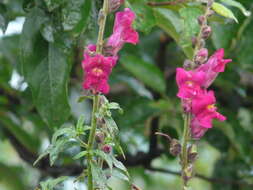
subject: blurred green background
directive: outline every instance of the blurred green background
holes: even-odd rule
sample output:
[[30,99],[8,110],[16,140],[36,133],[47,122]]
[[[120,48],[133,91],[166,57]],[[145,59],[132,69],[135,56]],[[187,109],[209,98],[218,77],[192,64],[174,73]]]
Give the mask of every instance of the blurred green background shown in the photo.
[[[43,180],[49,177],[70,176],[69,180],[57,189],[85,189],[84,184],[72,182],[82,167],[81,163],[72,160],[70,155],[78,151],[72,148],[65,151],[54,167],[50,169],[48,159],[33,168],[32,164],[37,157],[49,144],[54,130],[68,123],[74,123],[83,114],[89,123],[91,103],[87,100],[81,103],[76,102],[83,93],[81,86],[83,75],[81,67],[82,53],[85,45],[95,42],[98,28],[96,19],[102,4],[101,0],[1,0],[0,5],[0,190],[24,190],[33,189]],[[125,5],[136,11],[137,19],[134,24],[140,35],[140,42],[137,46],[126,45],[120,53],[120,60],[114,69],[110,79],[111,91],[108,96],[109,100],[120,103],[124,111],[123,115],[115,113],[114,116],[120,129],[120,139],[127,157],[124,163],[128,168],[135,184],[145,190],[180,189],[180,179],[177,174],[180,170],[179,160],[170,155],[167,141],[154,135],[155,131],[162,131],[177,139],[182,133],[182,121],[180,101],[176,96],[177,90],[175,82],[175,67],[181,67],[185,59],[192,56],[191,38],[196,35],[199,29],[196,19],[203,11],[202,5],[193,1],[181,4],[164,6],[147,6],[148,0],[128,0]],[[206,42],[211,54],[218,48],[225,48],[226,58],[232,58],[233,62],[228,64],[226,72],[221,74],[211,87],[216,93],[218,106],[221,113],[228,117],[225,123],[214,123],[214,128],[208,131],[199,144],[199,158],[196,164],[197,177],[190,182],[192,190],[251,190],[253,182],[253,66],[253,15],[245,16],[245,11],[229,5],[227,0],[216,1],[231,9],[239,22],[215,14],[209,19],[213,30],[212,37]],[[111,179],[113,189],[128,189],[123,181]],[[110,14],[106,28],[106,38],[111,34],[114,16]],[[237,0],[249,11],[253,10],[253,0]],[[163,2],[158,0],[153,2]]]

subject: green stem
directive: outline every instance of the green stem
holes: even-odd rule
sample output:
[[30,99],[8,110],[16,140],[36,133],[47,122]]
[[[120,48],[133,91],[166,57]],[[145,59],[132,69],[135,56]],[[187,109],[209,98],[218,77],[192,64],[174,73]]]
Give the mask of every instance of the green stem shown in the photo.
[[186,113],[186,115],[184,117],[184,129],[182,143],[182,153],[181,158],[182,170],[181,174],[183,183],[183,190],[185,190],[187,186],[187,179],[186,179],[184,174],[186,169],[187,169],[188,163],[188,158],[187,147],[188,141],[190,137],[190,127],[191,117],[191,113]]
[[93,147],[95,136],[97,125],[97,119],[96,114],[98,109],[99,99],[99,95],[95,95],[93,99],[93,109],[92,114],[91,129],[88,141],[87,152],[88,150],[88,155],[87,159],[88,163],[88,190],[93,190],[93,182],[91,166],[92,160],[92,156],[91,152]]
[[109,11],[109,0],[104,0],[103,8],[100,10],[98,22],[99,26],[99,31],[98,35],[97,44],[96,43],[97,47],[96,52],[98,53],[102,53],[103,47],[104,40],[103,42],[103,40],[105,28],[106,23],[107,15]]
[[[93,100],[93,109],[92,114],[91,129],[88,141],[87,151],[88,151],[87,163],[88,165],[88,190],[93,190],[93,180],[91,164],[92,164],[93,160],[91,152],[93,148],[95,137],[97,126],[97,119],[96,114],[98,110],[99,102],[99,95],[94,95]],[[104,0],[103,8],[100,11],[100,13],[98,21],[99,27],[99,31],[98,35],[97,44],[96,53],[101,54],[102,54],[103,48],[103,42],[106,20],[109,8],[109,0]]]

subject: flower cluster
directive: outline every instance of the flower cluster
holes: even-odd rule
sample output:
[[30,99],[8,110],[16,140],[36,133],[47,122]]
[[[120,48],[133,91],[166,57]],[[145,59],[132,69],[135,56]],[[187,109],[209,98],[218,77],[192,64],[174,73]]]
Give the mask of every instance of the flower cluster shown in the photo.
[[87,90],[92,90],[93,93],[99,93],[107,94],[110,89],[108,82],[109,76],[118,59],[118,53],[125,43],[129,43],[136,44],[139,40],[138,33],[133,29],[132,24],[135,18],[135,14],[129,8],[125,8],[124,11],[118,12],[116,14],[114,26],[113,33],[109,38],[103,49],[103,54],[97,53],[96,50],[96,45],[92,44],[88,45],[84,53],[84,58],[82,62],[82,67],[85,74],[84,79],[83,88]]
[[[226,64],[232,61],[231,59],[223,59],[224,55],[224,49],[219,49],[203,64],[193,70],[188,71],[182,68],[177,68],[176,75],[176,80],[179,90],[177,97],[181,98],[184,110],[192,114],[191,126],[191,130],[192,138],[198,139],[202,137],[207,130],[212,127],[212,120],[216,119],[223,121],[227,119],[222,115],[217,112],[217,108],[215,106],[216,99],[213,91],[208,91],[207,89],[215,79],[220,72],[224,72]],[[199,50],[196,57],[207,57],[208,52],[204,49],[205,50]]]

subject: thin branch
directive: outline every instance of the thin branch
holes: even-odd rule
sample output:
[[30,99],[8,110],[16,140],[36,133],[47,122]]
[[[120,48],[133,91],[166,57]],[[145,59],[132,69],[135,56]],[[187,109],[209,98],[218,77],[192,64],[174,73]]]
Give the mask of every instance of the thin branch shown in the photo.
[[[206,177],[206,176],[199,174],[195,174],[195,177],[206,181],[210,183],[214,183],[228,185],[235,185],[244,186],[253,187],[253,184],[249,184],[245,182],[241,181],[225,179],[217,178]],[[157,172],[169,174],[174,175],[180,176],[181,174],[181,172],[174,171],[166,169],[160,168],[148,167],[150,168],[146,168],[147,170]]]
[[186,2],[188,0],[174,0],[176,1],[162,2],[148,2],[147,5],[152,6],[164,6],[171,5],[175,5]]

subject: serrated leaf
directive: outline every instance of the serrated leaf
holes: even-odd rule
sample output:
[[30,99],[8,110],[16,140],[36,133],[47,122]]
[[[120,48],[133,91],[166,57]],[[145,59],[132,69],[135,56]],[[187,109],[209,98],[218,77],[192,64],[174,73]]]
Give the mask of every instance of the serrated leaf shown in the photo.
[[212,5],[212,9],[218,14],[227,18],[228,18],[235,20],[238,24],[238,20],[237,19],[231,10],[219,3],[214,2]]
[[53,24],[50,22],[46,22],[46,23],[42,25],[41,32],[41,33],[45,40],[47,40],[49,42],[54,42],[54,31]]
[[94,154],[100,157],[105,161],[106,161],[106,162],[108,165],[110,169],[111,171],[113,167],[113,160],[111,156],[112,155],[107,154],[104,152],[100,150],[96,150],[95,149]]
[[251,12],[246,10],[246,9],[240,2],[233,0],[222,0],[220,1],[226,4],[237,8],[241,10],[242,13],[246,16],[250,16],[251,14]]
[[148,63],[137,57],[129,55],[130,56],[123,56],[121,60],[122,65],[137,78],[140,80],[148,86],[157,91],[161,93],[165,92],[166,88],[166,85],[164,77],[162,73],[156,65],[149,63]]
[[81,158],[87,155],[88,151],[81,151],[81,152],[74,156],[74,157],[72,158],[76,160]]

